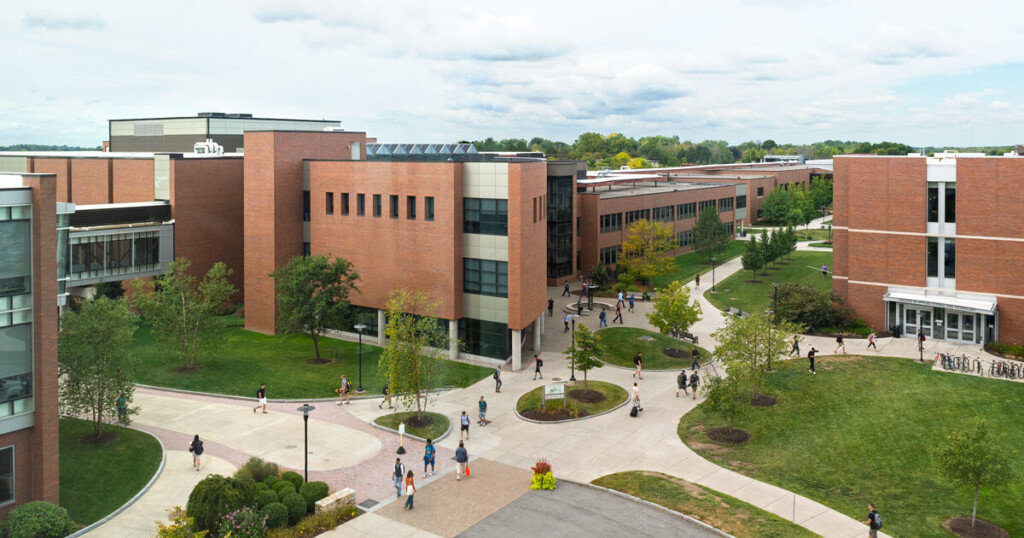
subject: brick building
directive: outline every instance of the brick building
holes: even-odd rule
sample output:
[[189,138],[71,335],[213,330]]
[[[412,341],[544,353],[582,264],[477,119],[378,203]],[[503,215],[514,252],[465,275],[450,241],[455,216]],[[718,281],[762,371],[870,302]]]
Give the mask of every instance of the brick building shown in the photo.
[[837,156],[834,161],[834,288],[865,321],[876,328],[897,328],[910,338],[920,330],[927,338],[979,344],[995,340],[1018,344],[1024,343],[1024,280],[1020,279],[1024,265],[1024,206],[1024,159],[1017,157],[986,157],[981,154],[947,154],[929,157]]

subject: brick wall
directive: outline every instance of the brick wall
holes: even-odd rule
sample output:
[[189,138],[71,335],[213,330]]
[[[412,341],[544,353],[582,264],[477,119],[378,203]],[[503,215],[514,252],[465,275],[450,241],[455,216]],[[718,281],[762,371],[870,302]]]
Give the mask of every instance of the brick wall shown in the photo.
[[93,204],[103,204],[112,202],[112,164],[111,159],[79,159],[71,159],[71,202],[82,205]]
[[525,163],[510,163],[508,167],[509,261],[508,288],[509,304],[509,328],[515,330],[527,328],[546,309],[547,220],[540,218],[543,212],[539,211],[535,223],[533,200],[547,195],[547,166],[545,162]]
[[153,158],[145,159],[112,159],[113,186],[112,199],[113,203],[145,202],[154,200],[154,167]]

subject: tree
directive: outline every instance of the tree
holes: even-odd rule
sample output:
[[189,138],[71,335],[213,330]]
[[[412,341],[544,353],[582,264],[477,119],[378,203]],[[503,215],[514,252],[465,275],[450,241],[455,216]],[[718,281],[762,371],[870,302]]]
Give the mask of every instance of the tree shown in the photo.
[[432,381],[441,359],[441,355],[450,345],[448,331],[433,315],[440,306],[440,301],[433,301],[422,291],[411,291],[401,288],[392,291],[386,304],[387,320],[385,331],[387,342],[379,361],[379,368],[383,371],[391,392],[410,407],[415,404],[419,418],[423,418]]
[[584,392],[588,392],[587,383],[587,373],[592,369],[602,367],[603,363],[598,358],[604,350],[600,342],[600,336],[592,331],[582,324],[577,324],[573,340],[566,352],[567,357],[575,369],[583,373],[584,379]]
[[775,362],[789,350],[788,342],[793,334],[800,332],[802,327],[779,319],[777,325],[773,325],[771,318],[764,313],[756,312],[745,318],[736,316],[726,318],[726,325],[715,331],[712,336],[719,343],[713,354],[726,365],[730,376],[734,375],[749,378],[753,386],[751,396],[752,400],[762,384],[765,376]]
[[340,329],[348,325],[350,311],[348,298],[351,292],[357,291],[356,282],[359,278],[351,263],[343,258],[336,258],[332,261],[328,256],[294,256],[287,264],[269,275],[275,279],[279,313],[278,330],[287,334],[309,333],[313,341],[316,359],[320,360],[319,340],[328,328]]
[[664,334],[675,334],[676,347],[678,351],[681,333],[686,331],[693,324],[700,320],[702,312],[699,304],[695,301],[691,301],[689,289],[675,280],[659,293],[654,300],[653,311],[646,315],[649,322]]
[[[805,326],[811,330],[815,330],[828,327],[843,327],[853,316],[852,311],[844,306],[842,297],[832,291],[826,292],[817,290],[806,284],[794,282],[781,282],[778,288],[777,295],[776,314],[778,318]],[[769,297],[773,302],[775,291],[771,289],[767,291]]]
[[820,176],[811,177],[809,195],[814,210],[817,211],[824,207],[831,206],[833,197],[833,188],[832,181]]
[[[68,311],[62,318],[58,336],[59,403],[62,415],[86,415],[93,424],[93,434],[97,439],[101,438],[103,421],[127,424],[138,409],[129,406],[133,399],[135,367],[137,363],[130,351],[137,320],[123,301],[101,297],[97,300],[84,303],[79,312]],[[125,407],[123,415],[118,413],[119,403]]]
[[781,235],[784,247],[784,255],[788,257],[796,250],[798,241],[796,232],[792,226],[790,226],[785,229]]
[[765,267],[770,263],[774,263],[774,251],[771,244],[770,235],[768,231],[764,229],[759,239],[759,243]]
[[718,212],[714,207],[709,206],[701,210],[693,229],[694,241],[694,249],[700,257],[709,259],[726,248],[729,239],[725,225],[721,222]]
[[752,272],[752,280],[758,271],[764,270],[765,262],[764,255],[761,246],[758,244],[756,235],[751,234],[750,240],[747,244],[746,249],[741,257],[742,267],[744,270],[748,270]]
[[666,273],[672,269],[674,262],[672,258],[668,257],[668,252],[676,247],[675,240],[670,226],[661,222],[653,222],[642,219],[630,224],[628,237],[622,245],[622,252],[618,262],[620,273],[627,273],[640,280],[645,282],[655,277]]
[[786,218],[792,207],[791,199],[788,191],[780,187],[777,187],[770,191],[761,207],[763,220],[767,221],[775,225],[780,225],[786,223]]
[[130,305],[137,308],[149,319],[157,336],[178,359],[184,361],[186,370],[194,369],[196,360],[201,353],[214,350],[222,343],[226,322],[219,316],[223,311],[223,307],[236,291],[226,278],[233,273],[223,262],[216,262],[201,281],[188,274],[191,262],[184,257],[170,263],[166,274],[151,281],[136,279],[131,282],[133,293]]
[[940,475],[955,486],[974,488],[974,500],[972,514],[972,528],[975,523],[977,511],[979,492],[982,487],[991,487],[995,488],[1015,480],[1019,470],[1015,468],[1016,452],[1000,439],[994,438],[990,433],[985,419],[975,417],[971,423],[951,433],[946,442],[935,450],[935,459]]
[[702,404],[709,412],[721,415],[727,427],[731,427],[736,417],[746,412],[746,406],[742,404],[740,380],[737,376],[714,376],[704,381],[702,388],[705,398]]

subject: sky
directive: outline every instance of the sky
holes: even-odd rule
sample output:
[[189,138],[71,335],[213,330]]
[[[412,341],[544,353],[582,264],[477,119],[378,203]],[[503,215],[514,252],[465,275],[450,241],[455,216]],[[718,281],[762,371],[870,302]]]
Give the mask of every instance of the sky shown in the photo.
[[403,2],[276,0],[193,2],[51,2],[5,2],[0,20],[0,50],[5,51],[0,80],[0,145],[19,143],[98,145],[107,137],[107,119],[196,115],[200,111],[240,112],[269,117],[341,120],[345,129],[366,132],[384,142],[451,142],[460,140],[543,137],[571,143],[582,132],[678,136],[684,140],[774,140],[780,143],[808,143],[827,139],[902,142],[916,147],[1024,144],[1024,19],[1007,2],[952,2],[756,0],[589,2]]

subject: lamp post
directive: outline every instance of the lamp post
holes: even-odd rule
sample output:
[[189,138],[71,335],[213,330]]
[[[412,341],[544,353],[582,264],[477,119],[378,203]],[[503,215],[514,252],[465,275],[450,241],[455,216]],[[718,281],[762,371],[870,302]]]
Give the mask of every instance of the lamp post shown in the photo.
[[773,324],[777,325],[777,309],[778,307],[777,302],[779,283],[774,281],[773,285],[774,289],[773,312]]
[[[571,347],[575,353],[575,327],[576,319],[579,315],[571,315],[572,328],[571,335]],[[570,361],[571,368],[571,372],[570,381],[576,381],[574,370],[574,359]]]
[[712,264],[712,271],[713,281],[711,293],[715,293],[715,265],[717,261],[716,257],[711,257],[710,260]]
[[366,391],[365,390],[362,385],[361,371],[362,359],[362,335],[367,326],[363,324],[358,324],[353,327],[359,332],[359,376],[357,392],[361,393]]
[[309,413],[315,409],[315,407],[308,404],[308,403],[297,409],[303,413],[304,425],[304,463],[305,481],[308,482],[308,423]]

